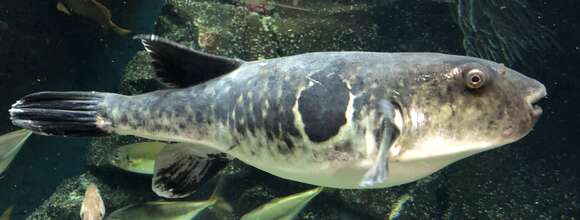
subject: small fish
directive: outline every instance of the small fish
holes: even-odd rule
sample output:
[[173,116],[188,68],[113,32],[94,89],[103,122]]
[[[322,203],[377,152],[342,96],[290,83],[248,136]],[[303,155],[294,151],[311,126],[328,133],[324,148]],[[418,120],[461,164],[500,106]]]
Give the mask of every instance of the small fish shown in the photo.
[[240,220],[291,220],[295,218],[310,201],[320,193],[323,189],[323,187],[316,187],[316,188],[303,192],[272,200],[272,201],[261,206],[244,215]]
[[130,205],[115,211],[106,218],[108,220],[182,220],[191,220],[207,208],[213,206],[215,206],[220,209],[231,211],[231,206],[220,196],[223,186],[224,179],[221,177],[211,197],[205,201],[154,201]]
[[154,171],[154,163],[156,158],[159,153],[167,144],[162,142],[142,142],[140,143],[130,144],[118,148],[113,151],[111,161],[112,165],[124,170],[131,172],[151,175]]
[[151,55],[157,78],[173,88],[132,96],[101,92],[40,92],[29,95],[16,102],[9,111],[13,124],[46,135],[82,136],[131,135],[157,140],[196,144],[162,149],[156,160],[152,188],[158,195],[168,198],[185,197],[195,191],[195,187],[219,171],[225,161],[234,158],[259,169],[282,178],[325,187],[353,189],[384,188],[411,182],[425,177],[461,159],[517,141],[530,133],[543,112],[537,103],[548,94],[543,84],[501,64],[481,58],[435,53],[319,52],[249,62],[206,54],[153,35],[138,35],[145,48]]
[[105,206],[98,189],[96,185],[91,183],[86,189],[84,199],[81,207],[80,214],[81,220],[102,220],[105,215]]
[[20,130],[16,131],[0,136],[0,176],[4,176],[3,175],[5,171],[14,159],[18,153],[25,142],[29,137],[32,133],[31,131],[24,129]]
[[12,216],[13,206],[12,206],[10,207],[4,211],[4,213],[0,216],[0,220],[10,220],[11,214]]
[[96,0],[62,0],[57,3],[57,10],[69,15],[75,14],[91,19],[102,27],[106,29],[110,29],[120,36],[125,36],[130,35],[131,31],[120,27],[115,24],[111,19],[111,14],[108,8],[107,8]]
[[399,198],[391,209],[388,216],[387,215],[387,220],[394,220],[398,219],[403,208],[406,203],[410,200],[412,200],[412,198],[409,194],[405,194]]

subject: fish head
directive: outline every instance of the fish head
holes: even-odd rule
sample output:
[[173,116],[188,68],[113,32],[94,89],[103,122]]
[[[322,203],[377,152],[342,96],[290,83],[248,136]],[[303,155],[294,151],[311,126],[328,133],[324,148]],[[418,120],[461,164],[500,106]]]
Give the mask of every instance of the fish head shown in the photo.
[[400,129],[401,134],[391,150],[391,156],[399,160],[410,160],[423,159],[427,157],[448,157],[458,160],[477,153],[498,147],[519,140],[531,131],[543,111],[536,103],[547,95],[545,86],[539,82],[501,64],[486,60],[460,56],[451,56],[442,60],[435,60],[416,67],[410,78],[404,82],[405,88],[399,89],[407,92],[401,95],[397,102],[401,117]]
[[85,196],[92,195],[100,194],[99,193],[97,186],[93,183],[92,183],[88,185],[86,189]]

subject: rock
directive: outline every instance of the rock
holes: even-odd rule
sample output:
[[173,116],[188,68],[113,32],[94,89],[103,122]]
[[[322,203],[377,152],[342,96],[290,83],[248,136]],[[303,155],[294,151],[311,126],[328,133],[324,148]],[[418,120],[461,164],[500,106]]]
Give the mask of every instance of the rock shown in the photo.
[[151,66],[152,59],[151,59],[149,54],[143,50],[138,52],[128,64],[125,69],[125,73],[121,80],[121,85],[119,89],[119,93],[129,95],[139,94],[160,89],[165,87],[155,79],[153,70]]
[[580,183],[577,173],[574,169],[561,169],[578,160],[574,156],[562,154],[548,154],[541,158],[536,159],[533,152],[525,149],[531,145],[517,144],[483,154],[479,157],[470,158],[452,167],[448,175],[447,192],[449,204],[447,215],[456,219],[479,219],[483,218],[494,219],[567,219],[578,214],[578,201],[580,201],[580,194],[577,187]]
[[292,55],[309,51],[332,50],[369,50],[375,46],[376,32],[372,23],[367,16],[360,16],[368,11],[369,5],[361,4],[351,8],[350,5],[313,3],[305,6],[312,10],[307,12],[279,9],[270,16],[249,12],[246,8],[232,4],[223,3],[212,1],[187,1],[169,0],[163,11],[157,30],[158,34],[186,45],[216,54],[249,60],[264,59]]
[[[118,83],[123,72],[123,68],[136,51],[136,47],[126,46],[136,42],[128,38],[122,38],[101,28],[90,20],[58,12],[56,8],[57,1],[45,1],[23,0],[21,1],[3,1],[0,5],[0,19],[3,26],[0,31],[0,83],[3,95],[0,99],[0,107],[3,113],[0,117],[0,134],[14,129],[6,112],[15,101],[24,96],[34,92],[50,90],[55,91],[85,90],[113,91],[119,87]],[[86,162],[84,158],[87,151],[88,139],[68,139],[34,136],[26,145],[15,160],[6,176],[0,182],[0,209],[10,206],[15,206],[13,219],[23,219],[45,200],[63,180],[83,173]],[[104,3],[110,8],[117,24],[139,31],[149,31],[160,10],[159,4],[164,1],[105,1]]]
[[26,219],[31,220],[50,220],[73,219],[79,219],[80,207],[83,200],[86,187],[91,183],[96,184],[100,191],[101,196],[104,201],[106,208],[108,214],[116,209],[131,204],[146,201],[151,199],[153,195],[146,190],[139,182],[144,183],[142,178],[121,178],[117,181],[123,183],[113,185],[109,182],[103,181],[99,175],[88,172],[79,176],[68,179],[62,182],[51,196],[39,207],[38,207],[33,214]]

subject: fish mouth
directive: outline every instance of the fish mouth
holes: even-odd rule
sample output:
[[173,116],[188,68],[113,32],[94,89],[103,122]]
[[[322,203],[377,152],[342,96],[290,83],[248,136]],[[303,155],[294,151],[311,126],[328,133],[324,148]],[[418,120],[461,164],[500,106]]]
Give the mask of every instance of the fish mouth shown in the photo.
[[543,109],[537,104],[539,101],[547,96],[547,92],[545,87],[543,85],[541,88],[533,93],[527,97],[526,98],[529,108],[530,106],[532,116],[537,117],[538,117],[543,113]]

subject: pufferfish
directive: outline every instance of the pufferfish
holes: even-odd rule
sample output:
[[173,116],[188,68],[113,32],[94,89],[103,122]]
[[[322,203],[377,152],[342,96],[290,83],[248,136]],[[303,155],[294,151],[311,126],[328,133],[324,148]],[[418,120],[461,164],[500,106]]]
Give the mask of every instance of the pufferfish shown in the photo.
[[174,198],[188,196],[199,185],[218,172],[229,159],[238,159],[251,166],[285,179],[326,187],[348,189],[383,188],[411,182],[427,176],[460,159],[519,140],[531,131],[543,111],[536,103],[547,94],[543,84],[503,65],[487,60],[470,57],[435,53],[321,52],[317,52],[264,60],[248,61],[205,54],[153,35],[137,36],[152,57],[156,76],[172,88],[131,96],[100,92],[38,92],[24,97],[13,105],[9,112],[14,125],[45,135],[78,136],[132,135],[155,140],[186,143],[163,149],[158,155],[155,164],[152,188],[160,196]]

